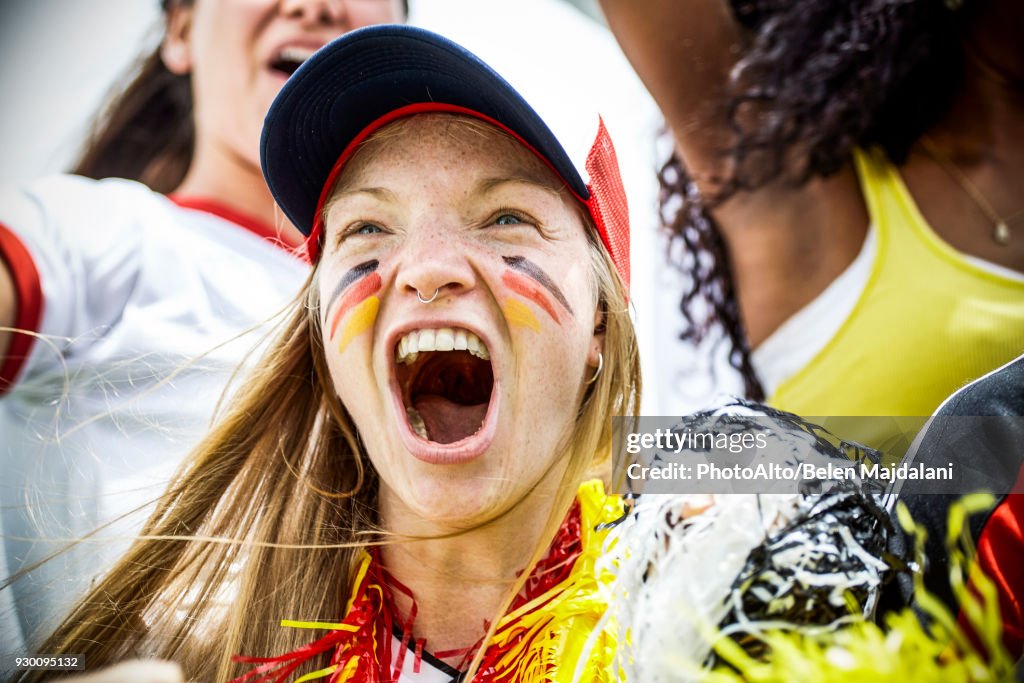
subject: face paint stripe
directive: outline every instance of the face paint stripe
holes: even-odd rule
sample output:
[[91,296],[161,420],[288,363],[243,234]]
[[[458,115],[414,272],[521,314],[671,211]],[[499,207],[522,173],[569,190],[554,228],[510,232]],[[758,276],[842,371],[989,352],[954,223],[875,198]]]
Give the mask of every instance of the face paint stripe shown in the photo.
[[376,293],[380,289],[382,282],[379,274],[373,273],[357,283],[343,296],[336,309],[331,322],[329,338],[333,338],[336,332],[339,323],[346,313],[369,296]]
[[354,267],[345,273],[337,285],[329,298],[325,310],[330,310],[336,300],[352,283],[368,274],[373,272],[379,267],[379,260],[369,260]]
[[517,299],[507,299],[503,307],[503,312],[510,325],[526,327],[536,332],[540,332],[541,328],[539,322],[534,315],[530,308]]
[[339,353],[343,352],[352,340],[359,335],[371,328],[376,318],[379,308],[380,299],[375,296],[370,296],[353,308],[338,344]]
[[512,272],[505,272],[502,277],[502,280],[507,286],[518,294],[529,299],[545,310],[552,319],[561,325],[561,322],[554,308],[548,299],[539,288],[531,280]]
[[508,266],[513,269],[523,273],[535,280],[543,286],[547,288],[565,309],[572,315],[574,315],[572,308],[561,291],[551,278],[536,264],[524,257],[520,256],[506,256],[502,258]]

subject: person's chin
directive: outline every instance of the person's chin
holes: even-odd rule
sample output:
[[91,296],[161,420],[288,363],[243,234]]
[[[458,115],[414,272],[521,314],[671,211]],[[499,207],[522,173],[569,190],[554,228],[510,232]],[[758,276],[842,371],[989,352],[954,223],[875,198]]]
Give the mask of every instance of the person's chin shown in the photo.
[[489,472],[487,467],[474,468],[470,471],[455,474],[450,468],[433,466],[433,472],[423,472],[421,467],[416,467],[414,473],[410,473],[406,490],[397,493],[413,514],[428,522],[454,529],[467,529],[476,527],[493,519],[513,505],[518,494],[518,487],[511,484],[507,477],[497,472]]

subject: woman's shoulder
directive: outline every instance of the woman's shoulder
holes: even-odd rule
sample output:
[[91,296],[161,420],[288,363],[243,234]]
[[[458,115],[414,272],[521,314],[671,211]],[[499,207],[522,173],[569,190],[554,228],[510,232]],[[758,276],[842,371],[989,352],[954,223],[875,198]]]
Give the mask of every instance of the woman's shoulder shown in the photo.
[[[236,217],[203,207],[197,207],[156,191],[137,181],[120,178],[95,179],[69,174],[54,174],[22,183],[5,185],[0,192],[0,222],[39,249],[62,246],[76,251],[76,244],[87,252],[112,249],[120,253],[141,249],[155,250],[160,253],[179,252],[193,255],[210,252],[221,258],[224,254],[245,253],[260,258],[267,252],[275,254],[279,250],[272,247],[259,230],[250,229]],[[283,257],[272,261],[291,262]]]
[[37,224],[56,230],[65,229],[76,229],[86,226],[93,232],[116,231],[119,226],[146,224],[172,205],[166,197],[135,181],[113,178],[97,180],[70,174],[55,174],[25,182],[6,185],[2,191],[4,199],[0,219],[13,230],[30,229]]
[[126,201],[150,201],[156,203],[166,201],[166,197],[137,181],[120,178],[110,178],[96,179],[68,173],[56,173],[21,182],[9,184],[8,190],[36,197],[40,200],[55,203],[81,202],[83,204],[100,203],[114,199],[122,199]]

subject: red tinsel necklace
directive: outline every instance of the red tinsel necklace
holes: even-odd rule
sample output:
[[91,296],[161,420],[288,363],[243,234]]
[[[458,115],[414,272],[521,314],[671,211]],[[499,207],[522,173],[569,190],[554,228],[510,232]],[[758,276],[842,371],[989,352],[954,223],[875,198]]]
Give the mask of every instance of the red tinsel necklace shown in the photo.
[[[420,671],[425,644],[422,639],[412,642],[413,624],[418,609],[412,592],[384,570],[375,552],[365,553],[356,577],[344,619],[337,623],[282,621],[282,626],[329,629],[327,635],[295,650],[275,657],[234,656],[234,662],[256,665],[250,671],[234,679],[230,683],[283,683],[302,666],[330,652],[329,666],[300,676],[293,683],[322,679],[329,683],[365,682],[370,683],[396,683],[411,645],[414,652],[414,672]],[[560,527],[547,554],[536,566],[508,612],[517,616],[504,623],[487,648],[474,683],[507,683],[520,680],[516,676],[526,668],[520,659],[532,651],[529,645],[542,634],[534,618],[532,626],[526,624],[530,615],[536,615],[557,597],[559,584],[571,584],[568,580],[581,551],[580,506],[577,501]],[[407,618],[397,617],[392,597],[394,590],[412,599],[412,607]],[[439,658],[462,657],[459,668],[465,668],[475,654],[478,644],[470,649],[434,653]],[[399,652],[392,652],[392,636],[397,623],[402,636]],[[535,668],[544,664],[528,663]]]

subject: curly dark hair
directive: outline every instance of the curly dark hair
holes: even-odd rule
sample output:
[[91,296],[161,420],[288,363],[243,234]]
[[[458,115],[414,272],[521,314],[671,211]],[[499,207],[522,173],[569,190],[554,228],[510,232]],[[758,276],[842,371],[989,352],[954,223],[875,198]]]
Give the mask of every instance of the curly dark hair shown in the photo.
[[[847,163],[854,147],[881,146],[895,164],[903,163],[914,141],[947,113],[963,79],[963,54],[960,40],[966,16],[954,0],[730,0],[735,19],[746,29],[745,51],[732,74],[726,111],[736,142],[723,152],[733,170],[713,196],[702,196],[676,153],[660,169],[662,219],[671,234],[670,261],[690,278],[679,304],[687,326],[679,339],[699,343],[716,329],[731,346],[729,362],[743,377],[746,397],[763,401],[765,393],[752,364],[733,284],[728,248],[710,211],[738,192],[754,190],[778,178],[801,184],[812,178],[833,175]],[[799,168],[784,168],[784,159],[800,158]]]

